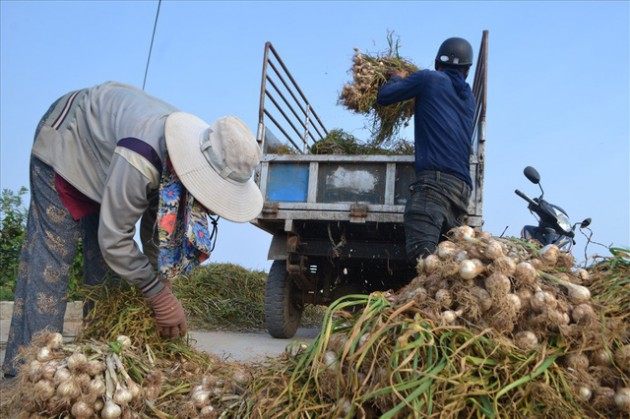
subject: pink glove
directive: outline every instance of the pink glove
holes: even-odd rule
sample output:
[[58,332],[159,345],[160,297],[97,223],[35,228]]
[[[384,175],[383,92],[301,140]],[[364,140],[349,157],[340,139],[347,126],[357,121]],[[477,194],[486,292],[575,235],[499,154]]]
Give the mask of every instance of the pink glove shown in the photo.
[[181,304],[172,292],[170,287],[165,286],[159,293],[146,299],[153,309],[158,326],[158,330],[161,337],[184,337],[186,334],[186,319],[184,310]]

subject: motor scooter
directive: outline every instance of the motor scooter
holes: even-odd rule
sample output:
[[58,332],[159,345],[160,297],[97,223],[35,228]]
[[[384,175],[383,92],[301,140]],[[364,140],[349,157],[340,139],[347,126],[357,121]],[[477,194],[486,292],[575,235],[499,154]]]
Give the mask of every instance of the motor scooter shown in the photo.
[[539,185],[542,194],[537,198],[532,199],[518,189],[514,190],[516,194],[528,202],[528,208],[538,221],[538,226],[528,225],[524,226],[521,232],[521,238],[526,239],[534,239],[538,241],[543,245],[554,244],[563,252],[569,253],[575,243],[574,237],[576,228],[579,224],[580,229],[585,228],[590,225],[592,219],[586,218],[581,223],[571,224],[567,212],[558,206],[550,203],[543,199],[544,192],[540,183],[540,176],[536,169],[528,165],[523,172],[527,179],[533,183]]

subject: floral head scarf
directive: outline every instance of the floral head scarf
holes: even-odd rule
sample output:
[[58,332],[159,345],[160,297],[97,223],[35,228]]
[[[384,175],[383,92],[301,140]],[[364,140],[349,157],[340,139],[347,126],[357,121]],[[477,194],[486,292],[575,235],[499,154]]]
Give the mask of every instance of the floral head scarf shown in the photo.
[[158,215],[157,213],[157,224],[159,239],[158,273],[162,279],[172,279],[187,272],[207,259],[213,249],[213,239],[215,239],[216,225],[217,220],[213,219],[214,228],[212,234],[209,233],[208,224],[208,212],[185,188],[177,176],[168,157],[160,180]]

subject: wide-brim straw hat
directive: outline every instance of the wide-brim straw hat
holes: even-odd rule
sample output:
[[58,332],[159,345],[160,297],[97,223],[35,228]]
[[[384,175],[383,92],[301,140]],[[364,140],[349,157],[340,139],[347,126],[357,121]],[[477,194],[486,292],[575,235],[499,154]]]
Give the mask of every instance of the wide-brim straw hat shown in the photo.
[[171,162],[177,175],[187,190],[207,209],[226,219],[237,222],[246,222],[252,220],[260,213],[263,203],[262,195],[253,178],[254,170],[260,161],[261,151],[252,133],[243,121],[233,116],[222,117],[211,125],[194,115],[184,112],[174,112],[167,117],[165,128],[166,143]]

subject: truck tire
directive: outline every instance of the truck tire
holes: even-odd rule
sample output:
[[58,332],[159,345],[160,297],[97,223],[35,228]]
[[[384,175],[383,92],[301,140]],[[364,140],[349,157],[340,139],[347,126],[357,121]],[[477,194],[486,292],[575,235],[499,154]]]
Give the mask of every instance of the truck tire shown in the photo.
[[289,279],[286,269],[286,262],[283,260],[275,260],[272,264],[267,279],[264,306],[267,330],[273,338],[290,338],[294,336],[301,321],[303,306],[297,299],[298,290],[293,281]]

